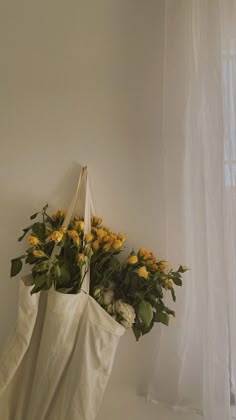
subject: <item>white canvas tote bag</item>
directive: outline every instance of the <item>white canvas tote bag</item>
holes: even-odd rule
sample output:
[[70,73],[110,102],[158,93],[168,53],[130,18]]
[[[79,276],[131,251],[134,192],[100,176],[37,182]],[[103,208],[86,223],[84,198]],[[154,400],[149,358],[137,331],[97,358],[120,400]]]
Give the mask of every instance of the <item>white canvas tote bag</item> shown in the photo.
[[[94,420],[98,412],[107,383],[110,375],[120,338],[125,333],[125,328],[114,320],[89,294],[89,273],[87,273],[82,287],[83,291],[76,295],[62,294],[52,289],[47,293],[43,292],[30,296],[30,287],[21,282],[20,288],[18,317],[15,333],[8,343],[0,361],[0,420]],[[87,167],[81,173],[76,193],[67,216],[66,223],[73,216],[79,199],[81,204],[82,190],[84,185],[84,207],[85,229],[90,230],[91,211],[93,211],[91,195],[88,180]]]

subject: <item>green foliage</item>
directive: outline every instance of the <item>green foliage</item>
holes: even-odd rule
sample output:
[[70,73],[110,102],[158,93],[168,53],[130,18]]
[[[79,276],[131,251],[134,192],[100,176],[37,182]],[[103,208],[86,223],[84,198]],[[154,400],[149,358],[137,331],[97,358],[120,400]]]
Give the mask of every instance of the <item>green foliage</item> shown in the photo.
[[142,300],[139,304],[137,308],[137,313],[138,315],[145,327],[149,327],[153,318],[153,309],[151,303],[145,300]]
[[29,227],[23,229],[23,233],[24,232],[18,239],[19,242],[21,242],[29,231],[32,229],[32,224],[31,226],[27,226]]
[[[26,264],[31,265],[33,284],[32,294],[43,290],[47,290],[54,285],[55,289],[65,293],[78,293],[82,285],[84,275],[87,271],[88,258],[86,257],[83,267],[76,260],[78,253],[86,251],[87,247],[84,241],[84,234],[83,229],[78,232],[78,243],[69,236],[67,229],[60,231],[65,215],[65,211],[59,211],[51,217],[47,214],[48,205],[45,205],[41,212],[35,212],[29,219],[34,220],[41,216],[41,220],[37,220],[31,225],[23,229],[23,233],[19,239],[19,242],[23,240],[28,233],[28,241],[31,246],[27,249],[26,254],[20,257],[12,259],[11,264],[11,277],[15,276],[20,273],[24,259]],[[60,251],[56,257],[52,257],[52,252],[55,246],[60,247]],[[58,240],[51,239],[51,235],[56,232]],[[71,225],[69,229],[75,229]]]
[[171,278],[174,283],[174,284],[178,286],[182,286],[182,280],[180,272],[174,272],[174,273],[172,272],[169,277]]
[[45,223],[35,222],[32,227],[32,231],[37,237],[40,241],[44,241],[46,237],[46,228]]
[[156,312],[154,316],[154,318],[155,322],[159,322],[167,326],[169,325],[169,315],[165,312]]
[[11,275],[10,273],[11,277],[12,277],[16,276],[21,270],[23,265],[22,262],[21,258],[16,258],[11,260]]
[[140,327],[138,327],[135,323],[132,328],[134,334],[137,342],[142,335],[142,333]]
[[38,292],[42,290],[47,290],[51,288],[52,284],[52,280],[51,276],[47,273],[43,273],[45,274],[36,275],[34,279],[34,286],[32,290],[31,289],[31,294],[37,293]]
[[176,297],[174,289],[172,287],[171,292],[172,298],[175,303],[176,301]]
[[37,218],[38,214],[40,213],[38,212],[34,213],[30,218],[31,220],[35,220],[33,219]]

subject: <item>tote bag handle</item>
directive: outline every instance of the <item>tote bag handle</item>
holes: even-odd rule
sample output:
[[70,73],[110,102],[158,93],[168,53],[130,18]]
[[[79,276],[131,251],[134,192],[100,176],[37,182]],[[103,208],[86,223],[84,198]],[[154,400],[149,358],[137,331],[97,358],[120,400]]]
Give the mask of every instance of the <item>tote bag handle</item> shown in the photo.
[[[65,219],[63,223],[65,227],[68,227],[72,219],[75,215],[76,210],[78,202],[81,198],[81,190],[84,183],[85,188],[85,192],[83,209],[85,226],[84,229],[85,233],[88,233],[91,229],[91,218],[95,213],[94,206],[91,194],[89,183],[87,166],[82,168],[77,185],[75,193],[70,205]],[[55,246],[52,253],[52,257],[60,253],[60,248]]]
[[92,198],[91,193],[89,182],[88,171],[87,166],[82,168],[74,196],[69,207],[69,209],[66,217],[64,223],[64,224],[67,228],[71,220],[75,215],[76,210],[78,202],[81,198],[81,190],[84,183],[85,186],[84,209],[84,214],[85,228],[86,234],[91,228],[91,223],[90,225],[91,216],[95,214],[94,206]]
[[[65,227],[69,226],[70,222],[75,215],[76,210],[78,203],[81,198],[81,191],[84,183],[85,190],[83,207],[84,219],[84,230],[85,234],[91,231],[91,218],[95,213],[94,208],[89,182],[87,166],[82,168],[79,178],[75,193],[70,205],[67,215],[64,222]],[[89,292],[90,280],[90,274],[89,269],[85,277],[83,284],[83,290],[87,293]],[[61,250],[59,247],[54,246],[51,258],[59,254]]]

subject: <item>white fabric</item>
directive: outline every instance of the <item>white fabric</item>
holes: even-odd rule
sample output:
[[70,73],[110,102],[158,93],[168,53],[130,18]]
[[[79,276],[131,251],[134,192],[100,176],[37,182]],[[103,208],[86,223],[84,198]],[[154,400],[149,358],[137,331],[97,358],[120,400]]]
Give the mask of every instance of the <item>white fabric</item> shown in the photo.
[[147,392],[149,399],[162,401],[173,406],[202,413],[205,420],[228,420],[232,418],[230,403],[233,399],[235,392],[236,366],[236,211],[236,140],[235,136],[236,96],[236,0],[166,0],[163,18],[163,61],[164,65],[163,110],[163,140],[165,167],[166,216],[166,256],[171,261],[188,265],[192,270],[185,275],[184,288],[177,293],[176,317],[169,329],[163,328],[159,340],[155,372],[151,378]]
[[[89,272],[83,286],[84,291],[77,295],[67,295],[56,292],[52,289],[47,293],[38,294],[31,296],[30,289],[21,282],[19,300],[19,313],[15,334],[8,344],[0,362],[0,420],[95,420],[111,371],[116,351],[120,338],[125,331],[124,327],[110,317],[87,292],[89,287]],[[85,211],[86,230],[90,220],[89,208],[91,208],[90,193],[87,181],[87,170],[83,177],[86,186]]]

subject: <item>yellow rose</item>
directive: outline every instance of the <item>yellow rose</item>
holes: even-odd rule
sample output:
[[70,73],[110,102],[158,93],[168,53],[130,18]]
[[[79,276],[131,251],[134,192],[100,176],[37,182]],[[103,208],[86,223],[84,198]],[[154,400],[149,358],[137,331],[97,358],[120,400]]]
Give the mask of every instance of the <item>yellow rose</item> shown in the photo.
[[98,240],[94,240],[96,241],[93,241],[92,246],[94,250],[98,250],[100,245],[100,244]]
[[150,271],[154,271],[154,272],[158,270],[158,265],[154,263],[153,263],[149,265],[148,264],[148,269],[149,267]]
[[165,271],[168,267],[168,262],[164,261],[162,261],[158,263],[159,269],[163,271]]
[[84,230],[85,222],[81,220],[77,221],[75,221],[74,224],[75,229],[78,230],[80,231],[78,232],[83,232]]
[[107,237],[107,232],[105,231],[101,228],[97,229],[97,236],[99,239],[103,239],[106,235]]
[[113,241],[113,243],[116,239],[117,241],[117,235],[113,233],[110,233],[110,241]]
[[180,266],[178,271],[182,273],[183,273],[188,270],[188,267],[184,265],[180,265]]
[[109,228],[104,226],[103,229],[109,234],[110,233],[110,229]]
[[131,255],[129,256],[127,262],[128,260],[128,264],[132,265],[137,263],[138,261],[138,259],[136,255]]
[[39,244],[39,240],[36,236],[30,235],[27,240],[28,240],[29,245],[34,246],[38,244]]
[[107,243],[103,246],[103,250],[106,252],[109,252],[111,248],[111,243],[107,242],[109,243]]
[[150,259],[149,257],[146,261],[146,265],[149,267],[156,262],[155,261],[150,255]]
[[69,237],[74,240],[75,239],[79,238],[79,234],[78,233],[76,230],[68,230],[67,232]]
[[80,240],[78,232],[74,230],[68,230],[67,232],[69,237],[73,240],[74,244],[78,246],[80,245]]
[[103,242],[107,243],[105,242],[111,242],[111,238],[110,235],[106,235],[102,238]]
[[33,253],[33,255],[39,258],[45,257],[46,255],[43,251],[39,250],[34,250]]
[[78,224],[80,231],[84,231],[85,222],[81,220],[78,222]]
[[85,255],[82,253],[78,253],[76,257],[76,260],[78,264],[83,264],[85,261]]
[[124,234],[120,233],[119,233],[117,237],[117,238],[123,242],[124,242],[126,238]]
[[138,256],[143,259],[145,260],[149,258],[150,258],[151,254],[150,255],[150,251],[148,251],[148,250],[144,248],[140,248],[138,252]]
[[145,278],[143,279],[147,279],[149,274],[146,268],[147,267],[141,267],[137,269],[136,272],[139,276],[140,277]]
[[50,237],[52,241],[54,241],[58,243],[62,240],[63,236],[63,232],[59,231],[54,231],[51,235]]
[[93,238],[93,235],[91,233],[87,233],[85,236],[85,243],[87,244],[91,242],[92,242]]
[[85,254],[89,259],[91,257],[93,252],[91,247],[89,246],[87,246],[85,250]]
[[59,230],[61,233],[66,233],[67,230],[66,227],[60,227]]
[[52,215],[52,219],[55,220],[58,218],[65,218],[65,214],[66,214],[65,210],[58,210],[57,212]]
[[122,246],[122,241],[121,241],[117,239],[118,240],[115,240],[112,244],[113,249],[116,250],[120,249]]
[[95,225],[96,226],[101,224],[103,220],[104,219],[94,216],[92,219],[92,225]]
[[170,279],[166,279],[166,281],[165,281],[167,289],[173,289],[173,283]]

